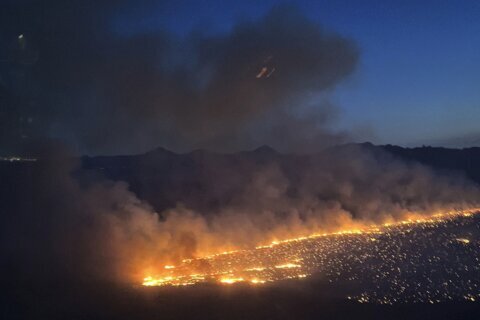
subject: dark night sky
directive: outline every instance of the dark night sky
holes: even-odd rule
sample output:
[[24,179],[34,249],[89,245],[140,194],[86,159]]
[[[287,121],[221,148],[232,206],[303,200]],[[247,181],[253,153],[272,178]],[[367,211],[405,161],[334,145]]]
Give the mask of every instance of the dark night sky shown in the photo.
[[[1,128],[0,152],[10,153],[48,138],[61,139],[81,153],[128,153],[144,151],[159,145],[181,151],[202,147],[223,150],[237,150],[267,143],[285,151],[302,144],[301,151],[337,142],[369,139],[374,142],[413,145],[425,143],[461,146],[478,143],[480,139],[477,123],[480,118],[480,40],[480,4],[476,1],[296,1],[294,5],[278,8],[279,1],[54,1],[2,1],[0,13],[0,121]],[[269,70],[276,68],[271,78],[255,82],[255,75],[265,65]]]

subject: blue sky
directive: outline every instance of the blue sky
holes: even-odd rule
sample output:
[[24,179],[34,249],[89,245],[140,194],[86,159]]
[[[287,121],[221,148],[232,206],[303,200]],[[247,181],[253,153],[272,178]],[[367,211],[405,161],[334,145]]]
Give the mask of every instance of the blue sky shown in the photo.
[[[355,74],[332,93],[332,99],[342,110],[338,125],[343,128],[368,127],[373,131],[373,135],[364,137],[379,143],[390,143],[411,146],[425,143],[436,144],[448,144],[456,137],[455,144],[462,146],[462,137],[480,136],[480,49],[480,2],[463,0],[457,1],[359,1],[338,0],[334,1],[296,1],[292,3],[311,19],[329,29],[352,38],[361,50],[360,64]],[[213,32],[226,32],[240,19],[255,19],[266,13],[273,5],[285,2],[273,1],[168,1],[158,5],[158,11],[142,12],[120,12],[114,23],[115,30],[121,34],[140,33],[163,28],[167,28],[176,33],[185,34],[199,25]]]

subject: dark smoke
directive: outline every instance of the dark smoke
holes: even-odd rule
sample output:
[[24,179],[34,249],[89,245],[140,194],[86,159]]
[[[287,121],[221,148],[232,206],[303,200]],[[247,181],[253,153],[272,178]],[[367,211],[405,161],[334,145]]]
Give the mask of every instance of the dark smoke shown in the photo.
[[[480,197],[477,186],[458,175],[437,173],[419,164],[402,162],[385,153],[356,146],[347,146],[333,149],[314,155],[281,155],[268,150],[230,155],[193,153],[185,156],[167,154],[167,160],[157,157],[152,168],[145,166],[150,196],[141,200],[129,190],[125,182],[114,182],[100,178],[74,161],[61,152],[48,160],[43,160],[31,165],[7,164],[2,169],[4,178],[1,182],[2,236],[3,275],[15,281],[38,281],[35,279],[74,279],[78,281],[106,280],[123,283],[138,283],[146,274],[154,273],[165,264],[175,264],[184,259],[231,249],[247,248],[274,240],[398,220],[413,214],[421,215],[477,207]],[[162,209],[148,204],[147,199],[169,199],[175,201]],[[192,174],[185,164],[200,174]],[[149,155],[143,161],[147,165]]]
[[[190,150],[198,148],[233,151],[249,149],[262,144],[269,144],[283,151],[306,151],[343,141],[346,135],[331,132],[327,129],[336,111],[325,99],[328,90],[354,71],[358,58],[357,49],[352,42],[338,35],[324,30],[291,7],[276,7],[259,21],[238,23],[226,34],[209,34],[197,29],[187,36],[177,36],[164,30],[126,36],[115,33],[112,22],[118,13],[129,9],[158,10],[160,20],[163,14],[161,5],[154,6],[152,2],[119,1],[53,1],[6,2],[0,12],[0,39],[4,45],[0,89],[5,92],[7,111],[0,113],[2,128],[1,145],[13,147],[24,142],[46,137],[62,139],[86,153],[128,153],[144,151],[159,145],[175,150]],[[263,68],[267,68],[263,76],[256,78]],[[17,38],[21,32],[24,38]]]

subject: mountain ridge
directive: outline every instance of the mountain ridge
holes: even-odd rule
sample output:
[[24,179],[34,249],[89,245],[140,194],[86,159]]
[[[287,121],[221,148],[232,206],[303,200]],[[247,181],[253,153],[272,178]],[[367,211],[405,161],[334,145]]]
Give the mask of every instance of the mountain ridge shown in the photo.
[[[122,156],[81,157],[81,168],[115,181],[126,181],[129,187],[139,198],[147,200],[158,211],[186,202],[191,206],[197,208],[211,208],[229,201],[234,194],[242,192],[242,187],[255,179],[255,173],[267,169],[274,170],[278,169],[292,181],[297,181],[300,174],[322,167],[333,165],[342,159],[368,156],[382,163],[396,161],[409,166],[422,165],[428,167],[434,172],[440,172],[448,174],[463,175],[480,185],[480,148],[453,149],[437,147],[427,147],[407,148],[391,145],[377,145],[367,142],[335,146],[316,153],[308,154],[281,153],[266,145],[252,150],[233,153],[219,153],[201,149],[186,153],[176,153],[164,148],[158,148],[140,155]],[[216,190],[212,197],[204,196],[205,190]]]

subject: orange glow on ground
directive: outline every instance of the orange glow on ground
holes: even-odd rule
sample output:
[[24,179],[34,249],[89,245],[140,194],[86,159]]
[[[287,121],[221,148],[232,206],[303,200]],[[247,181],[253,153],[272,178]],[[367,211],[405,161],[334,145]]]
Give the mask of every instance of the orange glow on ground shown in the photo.
[[[279,279],[295,279],[304,278],[308,276],[303,269],[302,258],[297,256],[293,257],[272,256],[274,248],[319,238],[328,238],[334,240],[338,237],[344,237],[367,236],[367,241],[376,242],[376,235],[384,234],[396,228],[405,228],[416,226],[420,227],[432,224],[438,224],[459,217],[468,217],[480,212],[477,209],[444,213],[436,213],[426,217],[413,214],[404,221],[390,222],[377,225],[370,225],[360,229],[357,224],[355,228],[329,233],[315,233],[310,235],[287,239],[273,241],[268,244],[261,245],[249,250],[238,250],[226,251],[193,259],[185,259],[178,266],[168,265],[164,266],[164,273],[157,275],[146,275],[142,284],[146,286],[180,286],[191,285],[203,282],[210,282],[228,285],[243,282],[255,285],[275,281]],[[208,264],[206,271],[199,272],[195,264]],[[463,238],[458,238],[455,240],[467,245],[470,240]],[[258,260],[245,261],[244,256],[251,256]]]

